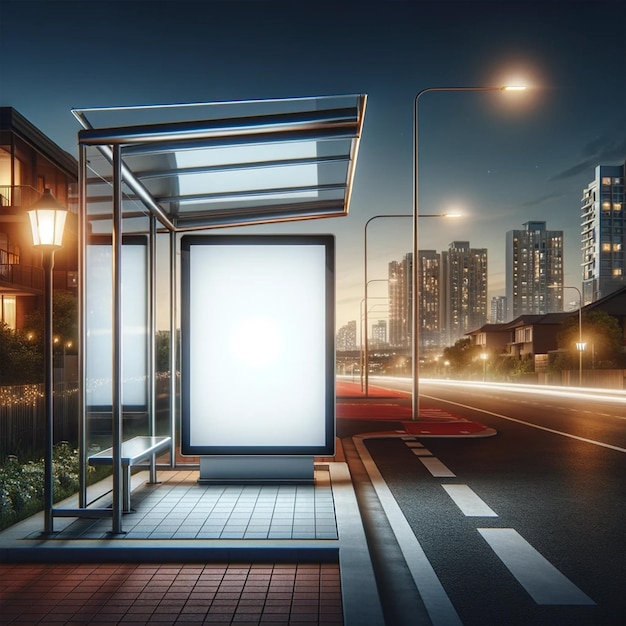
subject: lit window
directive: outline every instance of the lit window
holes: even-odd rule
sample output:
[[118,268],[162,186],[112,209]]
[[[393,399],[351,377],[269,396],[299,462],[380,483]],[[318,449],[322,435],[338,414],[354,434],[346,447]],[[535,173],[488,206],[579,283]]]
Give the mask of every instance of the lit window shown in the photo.
[[604,186],[610,186],[611,182],[611,178],[609,177],[602,177],[602,179],[601,184]]
[[605,252],[610,252],[611,250],[611,244],[609,243],[603,243],[602,246],[602,251]]
[[622,203],[620,202],[614,202],[613,205],[613,210],[616,211],[621,211],[622,207]]
[[613,276],[622,276],[622,269],[620,268],[614,268],[612,274],[613,272]]
[[602,210],[605,211],[610,211],[611,209],[611,203],[608,201],[603,201],[602,204]]
[[16,297],[4,295],[0,300],[1,306],[1,321],[14,331],[16,328]]

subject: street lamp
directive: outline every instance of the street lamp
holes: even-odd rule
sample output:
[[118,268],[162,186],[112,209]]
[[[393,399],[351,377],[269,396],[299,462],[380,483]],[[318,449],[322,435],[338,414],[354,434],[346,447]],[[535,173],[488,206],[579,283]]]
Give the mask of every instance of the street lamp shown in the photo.
[[[361,301],[361,338],[362,356],[361,389],[367,397],[369,394],[369,383],[368,379],[369,369],[368,338],[368,331],[367,327],[368,323],[368,292],[369,284],[375,282],[382,282],[389,283],[389,279],[373,279],[365,282],[365,296]],[[389,296],[383,297],[369,298],[370,299],[383,299],[388,300]],[[366,274],[367,277],[367,269]]]
[[34,246],[42,251],[42,265],[44,273],[44,384],[45,428],[44,487],[44,531],[47,535],[53,532],[53,426],[53,337],[52,308],[54,252],[62,245],[63,233],[67,211],[52,195],[47,188],[42,197],[33,204],[28,212]]
[[[493,87],[458,87],[426,88],[417,93],[414,100],[413,115],[413,227],[413,262],[415,267],[418,256],[418,132],[418,104],[421,97],[425,94],[431,92],[476,92],[499,91],[520,91],[526,88],[521,85],[509,85]],[[412,319],[412,420],[419,419],[419,343],[418,339],[419,329],[419,314],[417,306],[413,306]],[[417,304],[419,287],[418,272],[413,271],[412,277],[413,300]]]
[[[376,215],[368,219],[365,224],[364,229],[364,300],[367,306],[368,296],[368,284],[375,281],[368,281],[368,274],[367,253],[368,249],[367,238],[368,226],[372,221],[383,218],[411,218],[414,214],[384,214]],[[365,327],[364,348],[364,366],[365,370],[364,391],[365,396],[368,396],[369,391],[368,376],[368,360],[367,311],[366,305],[364,323]],[[457,212],[448,212],[437,214],[421,214],[419,218],[457,218],[462,216]],[[413,274],[417,272],[416,257],[414,254],[413,267]],[[416,300],[414,298],[415,303],[418,304]]]
[[485,352],[480,352],[480,357],[483,363],[483,382],[487,381],[486,380],[486,367],[488,358],[488,354]]
[[[578,316],[579,336],[578,340],[576,343],[576,347],[579,353],[579,364],[578,381],[579,387],[582,386],[582,373],[583,351],[585,350],[586,344],[582,339],[582,315],[583,299],[581,291],[577,286],[563,286],[562,289],[573,289],[577,291],[579,298]],[[558,288],[558,285],[552,285],[551,288]]]

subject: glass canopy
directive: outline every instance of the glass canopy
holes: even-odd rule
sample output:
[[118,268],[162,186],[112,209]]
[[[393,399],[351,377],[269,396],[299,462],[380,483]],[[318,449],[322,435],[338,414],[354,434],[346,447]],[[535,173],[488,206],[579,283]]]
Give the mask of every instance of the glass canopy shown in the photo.
[[73,113],[84,128],[79,133],[79,144],[89,147],[88,177],[87,181],[89,213],[91,217],[110,215],[112,145],[120,144],[124,193],[123,211],[125,218],[153,213],[169,230],[182,231],[347,215],[359,143],[362,131],[366,101],[365,94],[323,97],[85,109],[74,109]]

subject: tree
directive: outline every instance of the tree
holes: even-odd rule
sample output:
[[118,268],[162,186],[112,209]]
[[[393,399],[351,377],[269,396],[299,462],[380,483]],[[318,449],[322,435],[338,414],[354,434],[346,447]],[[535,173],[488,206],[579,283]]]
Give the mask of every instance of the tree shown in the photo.
[[[71,344],[72,348],[68,351],[74,352],[77,346],[78,332],[78,321],[77,298],[69,293],[61,291],[55,291],[53,295],[53,335],[58,338],[65,345]],[[36,344],[39,350],[43,353],[44,319],[43,311],[37,310],[27,316],[25,323],[25,333],[33,335]]]
[[473,375],[482,375],[482,363],[477,359],[481,351],[480,346],[472,345],[471,338],[463,338],[456,341],[454,345],[449,347],[444,348],[443,353],[444,360],[449,361],[451,374],[456,377],[465,377]]
[[[620,367],[623,361],[622,346],[622,333],[618,320],[604,311],[592,311],[583,315],[582,322],[582,340],[586,344],[584,356],[585,360],[591,367],[602,369]],[[557,336],[557,343],[560,350],[559,358],[554,361],[553,367],[564,369],[576,367],[579,359],[576,344],[579,340],[579,329],[578,318],[574,316],[564,322]]]
[[0,327],[0,385],[25,384],[43,382],[43,355],[37,344],[29,340],[25,333],[15,330],[2,323]]

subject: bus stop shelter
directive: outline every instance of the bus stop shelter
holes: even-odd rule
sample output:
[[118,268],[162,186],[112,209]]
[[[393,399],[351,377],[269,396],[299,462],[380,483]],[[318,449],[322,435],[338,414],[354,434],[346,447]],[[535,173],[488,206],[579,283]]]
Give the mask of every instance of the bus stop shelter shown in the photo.
[[[182,462],[177,445],[179,416],[178,339],[180,316],[180,240],[185,233],[231,227],[345,216],[348,212],[366,104],[365,94],[324,97],[81,109],[72,110],[83,129],[78,132],[79,159],[80,323],[79,373],[80,387],[80,490],[77,509],[53,509],[52,515],[70,517],[86,514],[112,516],[112,533],[122,533],[122,514],[125,504],[122,444],[130,433],[167,439],[170,469]],[[87,500],[87,459],[108,447],[114,474],[112,508],[99,509]],[[166,309],[169,322],[169,376],[162,381],[157,378],[157,310]],[[167,397],[168,407],[157,406],[160,396]],[[150,475],[156,476],[153,460]],[[166,419],[157,421],[157,412]]]

